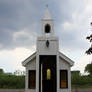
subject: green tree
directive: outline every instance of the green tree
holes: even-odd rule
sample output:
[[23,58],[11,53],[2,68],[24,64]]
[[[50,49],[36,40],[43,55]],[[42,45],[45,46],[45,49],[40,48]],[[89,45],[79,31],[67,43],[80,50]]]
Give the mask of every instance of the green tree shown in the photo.
[[0,74],[3,74],[4,73],[3,69],[0,69]]
[[79,84],[80,86],[81,74],[80,76],[80,71],[73,71],[71,72],[72,74],[72,86],[77,87]]
[[92,63],[88,64],[87,64],[85,68],[85,72],[88,72],[91,76],[92,74]]
[[[92,54],[92,43],[88,50],[86,50],[87,55],[88,54]],[[92,40],[92,34],[86,37],[86,39],[90,41],[91,44]],[[90,24],[92,27],[92,22]]]
[[14,75],[18,75],[17,76],[21,75],[25,75],[25,71],[17,70],[14,72]]

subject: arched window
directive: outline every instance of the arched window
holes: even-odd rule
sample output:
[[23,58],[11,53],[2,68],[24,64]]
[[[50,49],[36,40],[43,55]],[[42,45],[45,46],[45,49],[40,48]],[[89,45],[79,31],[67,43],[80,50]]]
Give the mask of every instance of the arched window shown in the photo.
[[50,29],[51,29],[49,24],[46,24],[45,27],[45,33],[50,33]]
[[51,78],[51,69],[47,69],[47,80],[50,80]]

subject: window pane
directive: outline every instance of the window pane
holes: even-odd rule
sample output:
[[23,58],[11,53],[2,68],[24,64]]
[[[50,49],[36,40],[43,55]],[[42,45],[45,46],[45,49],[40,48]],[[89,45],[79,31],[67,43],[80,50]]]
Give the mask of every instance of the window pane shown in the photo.
[[47,69],[47,80],[50,80],[51,78],[51,69]]
[[60,73],[60,88],[67,88],[68,86],[68,77],[67,70],[61,70]]
[[28,79],[29,83],[29,88],[34,89],[35,89],[36,81],[36,71],[34,70],[29,70],[29,81]]

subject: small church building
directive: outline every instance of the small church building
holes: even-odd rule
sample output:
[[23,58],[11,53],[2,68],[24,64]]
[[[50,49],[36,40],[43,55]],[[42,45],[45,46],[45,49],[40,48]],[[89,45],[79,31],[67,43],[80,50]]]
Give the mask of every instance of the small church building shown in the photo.
[[59,50],[59,41],[58,37],[54,35],[53,20],[51,17],[49,12],[47,8],[44,18],[42,20],[42,34],[41,36],[37,38],[36,51],[35,53],[34,53],[22,62],[22,64],[26,69],[25,87],[25,92],[71,92],[71,66],[73,66],[74,62],[62,53]]

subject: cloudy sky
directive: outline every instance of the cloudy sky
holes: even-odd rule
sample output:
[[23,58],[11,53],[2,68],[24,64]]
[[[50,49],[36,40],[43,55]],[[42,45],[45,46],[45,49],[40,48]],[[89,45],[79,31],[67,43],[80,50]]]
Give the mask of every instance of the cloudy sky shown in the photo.
[[72,70],[79,70],[82,72],[83,72],[85,65],[91,62],[92,58],[92,55],[86,55],[85,53],[86,49],[90,46],[89,42],[85,39],[87,35],[89,35],[91,32],[92,28],[90,27],[90,23],[92,20],[92,0],[0,0],[0,68],[3,68],[5,72],[13,72],[16,70],[24,70],[24,67],[22,67],[21,62],[26,58],[32,54],[36,49],[36,40],[37,36],[41,35],[41,20],[45,13],[47,3],[49,7],[48,7],[52,17],[54,20],[54,28],[55,36],[56,34],[59,38],[59,45],[60,51],[70,58],[75,61],[75,64],[73,68],[72,66]]

